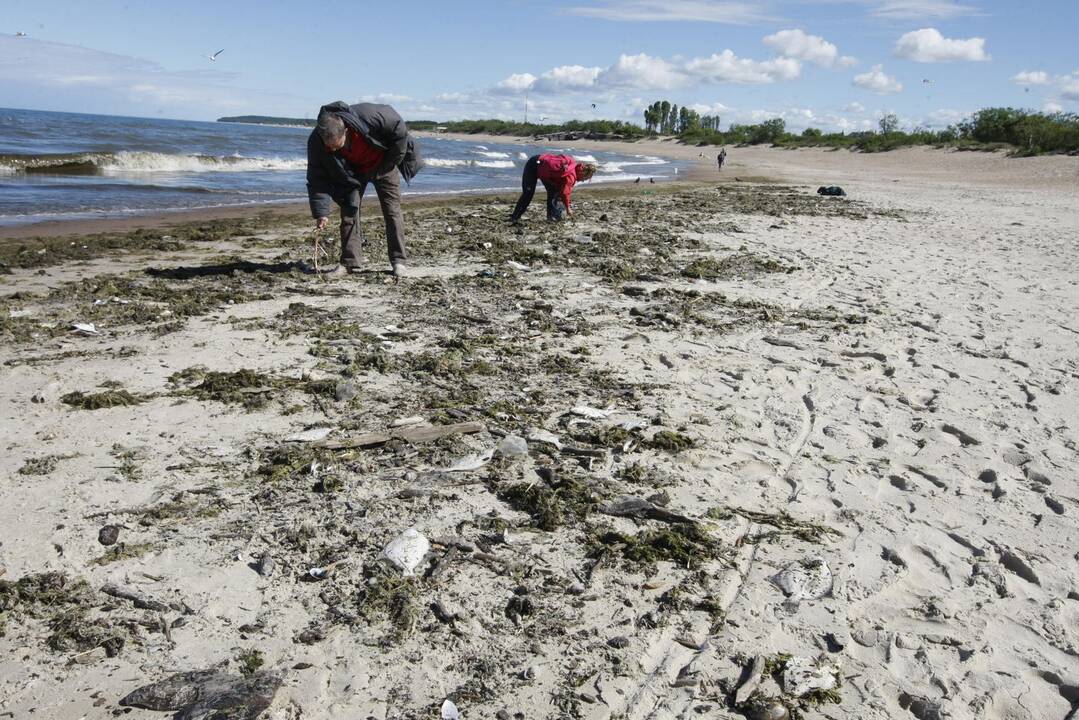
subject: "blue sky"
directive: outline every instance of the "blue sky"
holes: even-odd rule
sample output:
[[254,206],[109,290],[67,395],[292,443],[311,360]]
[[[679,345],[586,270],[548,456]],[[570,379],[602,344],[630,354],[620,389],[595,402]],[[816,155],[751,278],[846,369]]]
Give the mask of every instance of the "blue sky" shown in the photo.
[[[904,125],[945,126],[981,107],[1006,105],[1053,111],[1079,111],[1079,54],[1074,50],[1079,4],[1073,0],[768,0],[763,2],[695,0],[582,0],[446,2],[356,2],[305,6],[292,2],[233,0],[169,2],[41,0],[5,0],[0,22],[0,106],[204,120],[232,114],[312,116],[320,104],[336,99],[385,101],[412,119],[522,118],[527,97],[529,120],[606,117],[640,122],[642,108],[659,98],[721,116],[725,125],[783,116],[791,128],[860,129],[873,126],[882,112],[896,112]],[[204,57],[224,48],[216,63]]]

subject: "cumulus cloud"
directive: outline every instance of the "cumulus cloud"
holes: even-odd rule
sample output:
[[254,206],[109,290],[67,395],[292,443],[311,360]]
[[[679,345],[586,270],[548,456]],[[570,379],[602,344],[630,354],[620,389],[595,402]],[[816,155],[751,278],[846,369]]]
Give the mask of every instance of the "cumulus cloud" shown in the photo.
[[763,42],[777,51],[780,55],[805,61],[824,67],[831,67],[835,65],[848,66],[855,63],[855,59],[847,56],[840,57],[837,46],[819,36],[811,35],[799,29],[783,30],[763,38]]
[[760,3],[710,0],[602,0],[597,3],[569,8],[569,12],[576,15],[615,21],[674,21],[707,22],[729,24],[745,24],[764,21],[771,18],[760,9]]
[[411,96],[400,94],[383,92],[371,95],[367,95],[361,96],[360,101],[365,102],[387,104],[402,103],[407,102],[412,100]]
[[1064,80],[1061,89],[1061,97],[1067,100],[1079,102],[1079,77],[1072,77],[1072,78]]
[[550,94],[587,91],[599,92],[632,90],[651,91],[667,91],[702,83],[767,84],[798,78],[801,72],[801,61],[790,57],[782,57],[761,61],[738,57],[729,49],[711,56],[683,61],[668,60],[643,53],[632,55],[623,54],[611,65],[605,68],[576,66],[562,66],[545,72],[538,77],[530,73],[514,74],[497,83],[491,90],[496,94],[506,95],[522,93],[526,90]]
[[503,94],[513,94],[523,92],[530,89],[537,80],[536,76],[529,73],[520,73],[518,74],[513,74],[496,84],[494,91]]
[[865,106],[858,102],[851,102],[843,109],[847,112],[856,113],[864,113],[866,110]]
[[869,72],[857,75],[852,80],[853,85],[862,89],[881,95],[895,94],[902,91],[903,85],[894,77],[885,74],[882,65],[874,65]]
[[555,68],[542,74],[533,84],[533,89],[539,92],[549,92],[554,93],[569,90],[575,90],[589,88],[593,86],[602,69],[598,67],[586,67],[578,65],[568,65]]
[[988,61],[989,57],[985,50],[985,38],[953,39],[945,38],[936,28],[923,28],[903,34],[896,43],[895,52],[897,56],[925,63],[956,61]]
[[1012,80],[1014,83],[1022,85],[1047,85],[1051,83],[1051,79],[1047,72],[1041,71],[1022,71],[1014,76]]
[[1063,111],[1063,106],[1053,101],[1047,101],[1042,108],[1043,112],[1051,114],[1055,113],[1059,113]]
[[690,60],[685,66],[687,72],[701,80],[723,83],[748,84],[769,84],[779,81],[795,79],[801,74],[801,63],[794,58],[782,57],[766,61],[757,61],[738,57],[729,49],[709,57]]

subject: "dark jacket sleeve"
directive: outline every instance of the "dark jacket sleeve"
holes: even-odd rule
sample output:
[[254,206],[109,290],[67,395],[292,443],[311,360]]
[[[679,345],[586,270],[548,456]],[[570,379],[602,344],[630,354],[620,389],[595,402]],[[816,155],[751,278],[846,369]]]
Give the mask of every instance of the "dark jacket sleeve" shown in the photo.
[[308,140],[307,187],[312,218],[329,217],[334,205],[332,197],[332,185],[325,165],[328,155],[317,132],[313,131]]

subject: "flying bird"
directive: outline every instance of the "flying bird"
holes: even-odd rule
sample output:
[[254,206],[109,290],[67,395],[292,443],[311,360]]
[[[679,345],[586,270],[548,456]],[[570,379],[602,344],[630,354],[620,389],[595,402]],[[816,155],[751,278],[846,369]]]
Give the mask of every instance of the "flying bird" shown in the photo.
[[924,84],[930,85],[934,84],[935,81],[928,79],[923,79],[922,82]]
[[212,62],[216,62],[217,57],[223,52],[223,49],[220,50],[211,55],[204,56]]
[[15,33],[16,38],[17,37],[26,37],[26,33],[22,31],[19,31]]
[[596,103],[591,103],[591,105],[592,109],[596,109],[597,105]]

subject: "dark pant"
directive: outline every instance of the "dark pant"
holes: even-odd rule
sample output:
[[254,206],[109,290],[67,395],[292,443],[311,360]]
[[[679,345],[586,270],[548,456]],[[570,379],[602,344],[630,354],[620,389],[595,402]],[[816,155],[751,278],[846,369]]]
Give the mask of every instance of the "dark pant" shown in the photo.
[[[538,166],[539,156],[537,155],[529,158],[525,164],[522,177],[522,191],[511,217],[511,221],[516,221],[524,214],[533,199],[538,179]],[[547,181],[543,181],[547,196],[547,219],[559,219],[559,214],[555,205],[559,197],[557,189]]]
[[[372,178],[369,182],[374,185],[385,222],[389,258],[391,263],[397,263],[405,260],[404,225],[401,206],[400,175],[398,169],[394,168],[385,174]],[[338,202],[341,210],[340,232],[342,245],[341,264],[347,267],[360,267],[362,263],[362,248],[363,242],[360,223],[360,207],[368,182]]]

